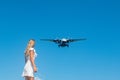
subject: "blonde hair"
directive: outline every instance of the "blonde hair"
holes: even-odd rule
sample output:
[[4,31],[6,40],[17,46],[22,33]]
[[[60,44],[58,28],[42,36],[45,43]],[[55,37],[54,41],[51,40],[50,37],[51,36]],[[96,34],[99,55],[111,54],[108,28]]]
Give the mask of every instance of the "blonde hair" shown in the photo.
[[28,56],[29,54],[29,52],[30,48],[31,48],[35,45],[30,43],[32,42],[36,42],[35,41],[34,39],[30,39],[26,48],[24,54],[25,52],[25,56]]

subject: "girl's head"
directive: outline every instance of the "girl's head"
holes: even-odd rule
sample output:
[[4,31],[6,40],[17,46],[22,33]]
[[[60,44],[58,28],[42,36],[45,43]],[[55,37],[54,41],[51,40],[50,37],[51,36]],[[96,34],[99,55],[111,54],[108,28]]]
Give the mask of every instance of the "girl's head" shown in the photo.
[[30,39],[28,43],[28,44],[30,47],[34,47],[35,43],[35,40],[34,39]]
[[34,47],[35,43],[35,40],[34,39],[30,39],[28,43],[27,47],[25,51],[25,55],[28,55],[29,53],[29,49]]

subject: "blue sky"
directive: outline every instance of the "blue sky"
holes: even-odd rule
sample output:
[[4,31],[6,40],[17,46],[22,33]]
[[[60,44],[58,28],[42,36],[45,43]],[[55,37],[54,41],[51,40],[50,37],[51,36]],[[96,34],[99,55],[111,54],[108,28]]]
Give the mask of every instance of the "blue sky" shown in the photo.
[[[37,52],[38,56],[36,60],[36,63],[39,69],[38,73],[39,73],[44,80],[120,80],[120,23],[120,1],[116,0],[56,0],[43,0],[45,1],[37,0],[13,0],[9,1],[5,0],[0,2],[0,50],[1,55],[0,62],[1,63],[0,70],[0,76],[1,74],[0,80],[24,80],[21,76],[23,70],[24,64],[24,57],[23,53],[26,46],[28,40],[32,38],[36,40],[36,44],[35,48]],[[86,38],[88,40],[74,43],[71,43],[69,48],[58,48],[56,44],[53,43],[40,41],[39,39],[46,38],[54,39],[55,38],[64,38],[62,37],[69,38]]]

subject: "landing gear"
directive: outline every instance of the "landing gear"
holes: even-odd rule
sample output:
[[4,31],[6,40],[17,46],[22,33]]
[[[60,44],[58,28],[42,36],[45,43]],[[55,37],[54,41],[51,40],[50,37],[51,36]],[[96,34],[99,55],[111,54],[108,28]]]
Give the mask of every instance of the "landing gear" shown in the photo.
[[59,44],[58,47],[69,47],[69,45],[67,44]]

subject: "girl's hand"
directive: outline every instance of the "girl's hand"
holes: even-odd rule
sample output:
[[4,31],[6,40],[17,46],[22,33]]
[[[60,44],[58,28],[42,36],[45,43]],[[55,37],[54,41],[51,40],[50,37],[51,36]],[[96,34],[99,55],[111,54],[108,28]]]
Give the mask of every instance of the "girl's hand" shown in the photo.
[[37,67],[35,66],[33,68],[35,73],[36,71],[37,73]]

